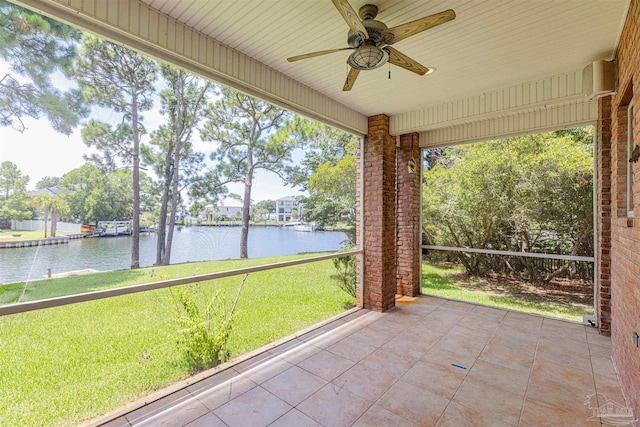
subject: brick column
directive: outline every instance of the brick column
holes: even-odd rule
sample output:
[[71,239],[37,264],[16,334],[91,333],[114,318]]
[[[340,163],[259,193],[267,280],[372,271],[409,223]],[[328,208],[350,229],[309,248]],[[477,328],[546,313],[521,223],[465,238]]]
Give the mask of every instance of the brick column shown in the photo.
[[599,117],[597,131],[598,146],[597,151],[597,169],[598,173],[597,188],[597,217],[596,230],[598,238],[598,247],[595,248],[598,262],[596,266],[596,298],[595,305],[597,310],[596,314],[600,331],[603,335],[610,335],[611,331],[611,223],[612,184],[611,179],[612,173],[611,154],[611,97],[600,98],[598,107]]
[[362,246],[364,250],[364,266],[358,266],[364,269],[364,307],[376,311],[385,311],[395,306],[396,280],[396,209],[395,201],[396,167],[396,150],[394,138],[389,135],[389,118],[385,114],[369,117],[368,126],[369,133],[365,139],[363,153],[358,148],[358,181],[360,177],[360,155],[364,160],[364,204],[359,194],[357,206],[357,227],[360,221],[359,210],[364,206],[364,238]]
[[[422,165],[419,144],[419,133],[413,133],[400,136],[400,145],[397,150],[397,293],[406,296],[415,296],[420,293],[421,281],[420,273],[421,233],[420,203],[421,199],[421,171]],[[416,169],[414,173],[410,172],[408,167],[410,158],[414,158]]]

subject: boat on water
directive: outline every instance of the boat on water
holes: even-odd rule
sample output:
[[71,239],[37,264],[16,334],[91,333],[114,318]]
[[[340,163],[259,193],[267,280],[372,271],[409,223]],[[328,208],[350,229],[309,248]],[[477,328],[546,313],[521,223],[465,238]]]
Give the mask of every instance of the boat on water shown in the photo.
[[293,228],[295,231],[306,232],[313,232],[314,230],[314,226],[311,224],[301,224],[293,226]]
[[81,224],[81,233],[92,233],[96,228],[94,225]]
[[[133,226],[132,221],[99,221],[97,227],[91,226],[83,226],[82,230],[89,229],[94,236],[107,237],[125,235],[131,235]],[[150,233],[155,232],[155,225],[140,225],[139,233]]]
[[99,221],[97,229],[101,237],[117,236],[122,235],[131,235],[131,221]]
[[311,232],[315,231],[315,225],[310,223],[305,223],[298,221],[294,222],[290,222],[282,224],[282,227],[290,227],[294,229],[295,231],[306,232]]

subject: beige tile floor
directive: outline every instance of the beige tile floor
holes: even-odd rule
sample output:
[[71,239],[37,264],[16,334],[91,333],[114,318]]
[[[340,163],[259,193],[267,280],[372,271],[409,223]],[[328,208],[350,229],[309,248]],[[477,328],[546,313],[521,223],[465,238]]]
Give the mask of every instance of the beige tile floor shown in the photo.
[[109,422],[113,426],[145,425],[190,426],[426,426],[600,426],[600,420],[594,419],[594,408],[609,401],[625,405],[610,357],[610,340],[591,327],[525,314],[426,296],[399,299],[395,309],[383,314],[361,310],[320,328]]

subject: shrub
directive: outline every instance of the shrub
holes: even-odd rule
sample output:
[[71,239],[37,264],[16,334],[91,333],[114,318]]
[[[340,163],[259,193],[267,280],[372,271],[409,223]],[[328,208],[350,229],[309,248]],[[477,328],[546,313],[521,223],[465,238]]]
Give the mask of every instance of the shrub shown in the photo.
[[346,293],[355,298],[356,296],[356,257],[353,255],[333,259],[333,264],[337,271],[336,275],[332,276],[338,281],[338,286]]
[[208,369],[226,361],[229,356],[227,345],[231,332],[235,309],[242,289],[248,276],[243,279],[232,307],[228,307],[225,296],[218,289],[208,294],[198,284],[185,286],[171,291],[176,304],[176,322],[178,329],[177,344],[185,356],[186,361],[193,372]]

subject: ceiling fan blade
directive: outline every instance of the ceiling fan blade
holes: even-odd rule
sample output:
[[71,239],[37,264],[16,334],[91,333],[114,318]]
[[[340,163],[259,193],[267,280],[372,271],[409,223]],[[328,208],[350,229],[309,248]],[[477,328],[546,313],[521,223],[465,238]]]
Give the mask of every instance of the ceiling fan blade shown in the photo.
[[348,75],[345,81],[345,83],[343,87],[343,91],[350,91],[353,86],[360,71],[360,70],[354,68],[350,68]]
[[344,48],[333,49],[320,51],[319,51],[291,57],[286,59],[288,60],[286,61],[292,62],[319,56],[337,52],[347,50],[351,50],[354,48],[348,47]]
[[408,70],[417,74],[422,75],[428,74],[434,70],[433,68],[428,68],[423,66],[414,60],[395,49],[387,45],[384,49],[388,52],[389,56],[389,62],[395,65]]
[[333,3],[346,22],[349,27],[353,32],[360,33],[364,36],[365,39],[369,38],[368,32],[362,23],[358,15],[352,7],[347,0],[332,0]]
[[455,19],[456,16],[454,11],[450,9],[443,12],[432,15],[410,22],[388,29],[384,31],[384,34],[393,36],[393,39],[386,44],[392,44],[429,29]]

